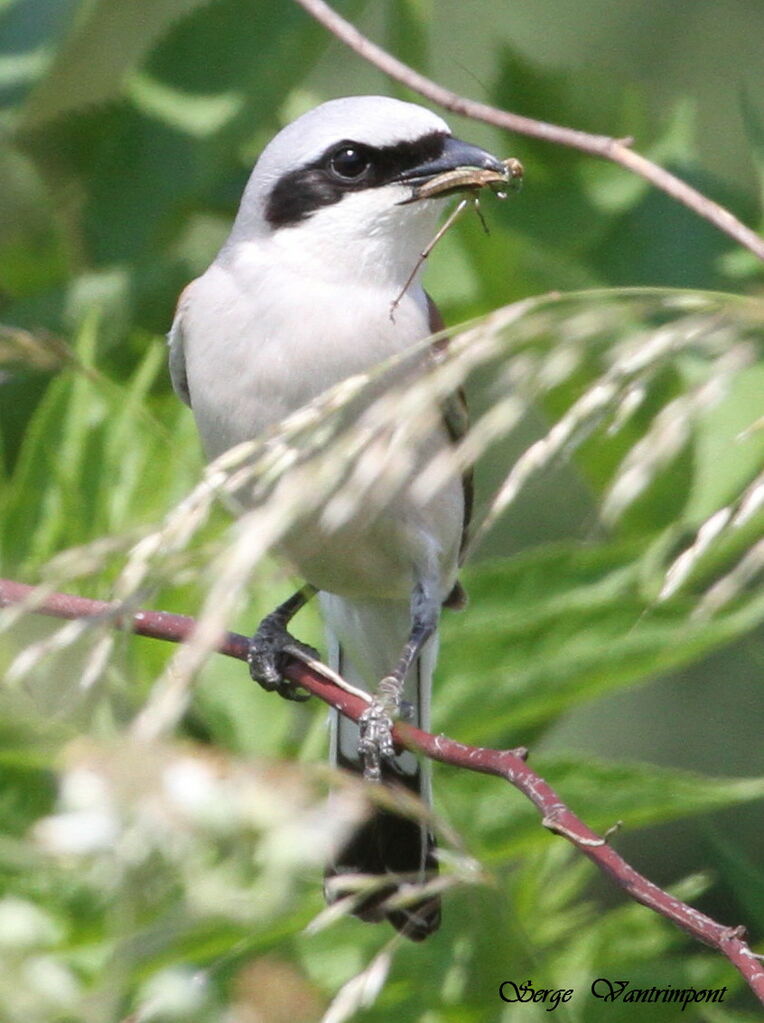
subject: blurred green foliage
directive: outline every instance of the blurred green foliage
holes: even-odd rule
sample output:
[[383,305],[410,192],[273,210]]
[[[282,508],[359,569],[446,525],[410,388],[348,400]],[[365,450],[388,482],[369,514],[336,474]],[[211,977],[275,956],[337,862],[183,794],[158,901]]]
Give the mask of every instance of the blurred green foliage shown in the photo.
[[[521,421],[478,467],[482,510],[514,463],[606,373],[613,334],[580,326],[613,289],[640,286],[714,290],[725,333],[712,360],[687,349],[657,364],[632,412],[581,435],[505,509],[464,573],[472,604],[465,615],[445,617],[435,726],[467,742],[538,748],[538,768],[587,822],[602,830],[624,819],[623,849],[661,883],[759,937],[764,921],[760,856],[762,677],[761,512],[720,533],[695,561],[689,581],[663,603],[656,598],[667,569],[721,508],[740,510],[763,463],[761,315],[734,296],[761,296],[763,268],[714,229],[619,168],[450,117],[458,133],[524,161],[527,185],[519,198],[482,203],[491,234],[465,217],[430,258],[428,285],[452,325],[538,293],[579,291],[527,332],[528,351],[552,360],[580,327],[580,350],[557,384],[531,396]],[[0,6],[0,550],[3,575],[110,598],[129,550],[197,484],[203,466],[191,417],[169,391],[163,338],[181,288],[207,265],[224,238],[257,152],[287,119],[325,98],[356,92],[404,93],[326,37],[297,6],[282,0],[6,0]],[[10,671],[2,694],[0,740],[0,1016],[11,1023],[145,1019],[316,1020],[347,981],[371,962],[389,935],[347,919],[314,934],[302,930],[321,908],[320,868],[311,856],[310,767],[324,756],[323,711],[286,705],[255,690],[242,671],[213,657],[201,673],[182,731],[221,758],[223,807],[249,793],[235,758],[253,762],[257,785],[278,758],[309,766],[284,798],[304,828],[286,836],[277,813],[217,819],[208,806],[153,805],[167,764],[207,763],[200,747],[158,746],[145,756],[120,743],[170,656],[164,645],[119,635],[95,676],[89,642],[63,643],[21,681]],[[384,44],[446,85],[524,114],[637,141],[636,146],[760,228],[764,192],[764,87],[759,64],[764,12],[757,4],[699,0],[690,8],[639,0],[512,3],[395,0],[337,5]],[[585,996],[593,976],[628,976],[635,985],[729,986],[729,1000],[695,1019],[744,1020],[754,1004],[731,969],[657,918],[598,886],[593,870],[542,829],[530,807],[494,780],[438,769],[437,805],[485,874],[447,894],[443,931],[422,947],[398,947],[380,998],[356,1018],[455,1021],[542,1019],[543,1007],[501,1005],[496,990],[504,978],[578,991],[557,1016],[596,1021],[613,1013]],[[210,585],[210,558],[231,526],[216,507],[183,559],[170,553],[142,592],[147,604],[196,614]],[[607,516],[625,468],[659,450],[666,409],[685,430],[627,506]],[[0,633],[0,662],[7,668],[57,635],[49,621],[25,615]],[[277,567],[264,565],[231,626],[246,632],[291,586]],[[624,334],[646,337],[672,319],[657,292],[622,304]],[[720,395],[692,412],[692,397],[723,365],[724,337],[756,356],[731,372]],[[476,417],[503,398],[491,367],[470,382]],[[700,611],[726,581],[734,595],[703,618]],[[307,611],[304,637],[319,642],[319,626]],[[677,1018],[671,1007],[655,1005],[652,1020]],[[73,833],[84,846],[61,852]]]

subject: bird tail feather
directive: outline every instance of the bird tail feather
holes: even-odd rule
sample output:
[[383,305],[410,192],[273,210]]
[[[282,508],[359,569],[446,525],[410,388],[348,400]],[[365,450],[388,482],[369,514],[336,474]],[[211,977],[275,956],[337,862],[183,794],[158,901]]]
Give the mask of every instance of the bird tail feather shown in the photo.
[[[404,907],[389,908],[386,902],[406,884],[425,882],[438,872],[435,839],[425,822],[384,807],[374,807],[369,818],[356,829],[337,854],[327,872],[328,878],[346,875],[389,877],[390,881],[359,901],[352,912],[369,923],[387,919],[393,926],[414,941],[422,940],[438,928],[440,921],[440,897],[428,895]],[[411,613],[406,603],[377,601],[357,602],[322,593],[321,601],[327,628],[330,666],[351,684],[370,691],[394,667],[406,641]],[[403,697],[411,712],[410,722],[423,729],[429,729],[430,689],[437,652],[437,637],[433,637],[424,647],[407,678]],[[420,762],[412,753],[405,751],[383,764],[382,779],[385,785],[403,788],[431,804],[430,764]],[[360,736],[358,724],[332,711],[331,762],[358,775],[364,771],[357,747]],[[334,885],[330,899],[340,897]]]

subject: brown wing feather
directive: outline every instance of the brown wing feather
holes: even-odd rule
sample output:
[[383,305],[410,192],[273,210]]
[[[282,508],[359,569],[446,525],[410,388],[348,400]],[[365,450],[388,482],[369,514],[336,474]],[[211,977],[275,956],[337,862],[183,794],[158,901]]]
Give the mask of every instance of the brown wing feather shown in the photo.
[[191,399],[186,371],[183,332],[183,316],[184,308],[188,300],[191,284],[188,284],[179,297],[172,325],[168,337],[170,347],[169,352],[169,368],[173,388],[180,399],[191,408]]
[[[469,415],[465,392],[461,387],[443,402],[443,424],[450,438],[454,444],[466,435],[469,425]],[[474,499],[474,475],[471,467],[462,476],[464,503],[464,516],[460,549],[460,562],[464,557],[468,536],[468,530],[472,515]],[[434,301],[427,294],[429,327],[432,334],[439,333],[445,329],[445,323]],[[444,602],[444,606],[457,609],[465,606],[467,597],[458,580]],[[449,337],[445,335],[436,339],[432,344],[433,355],[437,357],[448,348]]]

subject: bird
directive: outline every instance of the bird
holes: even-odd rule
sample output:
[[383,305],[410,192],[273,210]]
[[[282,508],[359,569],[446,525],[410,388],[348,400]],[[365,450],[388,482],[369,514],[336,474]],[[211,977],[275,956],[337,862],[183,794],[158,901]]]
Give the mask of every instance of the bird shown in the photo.
[[[169,335],[169,365],[174,390],[192,409],[206,456],[211,460],[233,446],[263,435],[337,383],[414,349],[422,340],[443,330],[443,319],[421,283],[421,260],[444,207],[435,184],[417,199],[419,188],[454,170],[471,166],[506,177],[505,164],[482,148],[456,138],[443,118],[419,105],[384,96],[350,96],[324,102],[285,126],[264,148],[247,183],[231,232],[210,267],[182,291]],[[437,654],[440,607],[461,607],[466,600],[458,576],[472,504],[471,475],[454,473],[430,499],[417,501],[410,486],[427,459],[458,440],[466,426],[463,395],[455,394],[443,403],[442,419],[418,441],[409,478],[372,512],[363,508],[332,531],[315,514],[285,536],[280,552],[308,584],[266,618],[253,638],[251,673],[263,686],[292,699],[302,695],[281,674],[289,621],[316,592],[325,625],[329,664],[348,681],[374,694],[382,678],[392,682],[396,705],[418,727],[429,730],[431,685]],[[387,921],[412,941],[422,941],[440,926],[440,896],[426,892],[390,906],[390,897],[437,874],[436,843],[428,824],[379,805],[337,852],[326,877],[374,876],[380,885],[355,901],[352,911],[364,921]],[[380,782],[409,790],[431,802],[429,773],[410,752],[382,752]],[[359,775],[370,771],[358,724],[335,713],[331,732],[332,762]],[[436,359],[444,343],[442,336],[425,354],[424,362]]]

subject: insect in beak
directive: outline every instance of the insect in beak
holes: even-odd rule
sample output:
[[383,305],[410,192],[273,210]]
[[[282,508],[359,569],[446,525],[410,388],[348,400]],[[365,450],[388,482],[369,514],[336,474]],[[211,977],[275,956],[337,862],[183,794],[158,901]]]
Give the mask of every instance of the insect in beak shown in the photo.
[[489,231],[479,208],[479,192],[488,186],[500,199],[505,199],[509,193],[519,191],[523,181],[523,167],[519,160],[510,157],[502,161],[504,171],[467,166],[450,169],[412,186],[412,196],[397,205],[403,205],[431,198],[439,198],[454,194],[463,194],[461,200],[420,255],[402,290],[392,302],[390,308],[390,318],[394,321],[396,309],[418,271],[434,247],[468,206],[472,206],[478,215],[485,230]]
[[413,186],[411,198],[403,201],[402,205],[429,198],[442,197],[457,193],[465,193],[475,197],[482,189],[488,187],[500,198],[506,198],[509,193],[519,191],[523,180],[523,167],[519,160],[511,158],[502,161],[504,168],[504,173],[495,170],[468,166],[454,168],[437,175],[419,184]]

